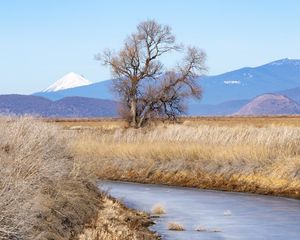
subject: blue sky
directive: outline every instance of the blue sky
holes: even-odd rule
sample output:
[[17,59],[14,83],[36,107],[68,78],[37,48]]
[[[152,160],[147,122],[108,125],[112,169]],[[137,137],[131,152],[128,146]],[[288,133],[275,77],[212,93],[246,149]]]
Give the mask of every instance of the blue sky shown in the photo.
[[[101,66],[94,58],[95,54],[106,48],[119,49],[125,37],[135,30],[135,26],[141,21],[148,19],[155,19],[161,23],[170,25],[179,42],[189,45],[195,45],[205,50],[208,56],[209,74],[214,75],[246,66],[255,66],[286,57],[300,59],[300,1],[296,0],[170,0],[152,0],[148,1],[134,0],[109,0],[105,1],[91,0],[0,0],[0,94],[9,93],[20,93],[29,94],[43,89],[70,71],[76,72],[95,82],[111,78],[109,70]],[[178,60],[172,56],[165,59],[168,66]]]

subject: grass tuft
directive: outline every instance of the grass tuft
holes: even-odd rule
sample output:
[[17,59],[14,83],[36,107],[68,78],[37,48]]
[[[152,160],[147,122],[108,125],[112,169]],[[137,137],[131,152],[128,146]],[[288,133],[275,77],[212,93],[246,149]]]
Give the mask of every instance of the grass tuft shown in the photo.
[[173,231],[185,231],[185,229],[183,225],[179,223],[175,222],[171,222],[169,223],[168,224],[168,230]]
[[151,211],[153,213],[151,214],[159,215],[166,214],[166,211],[164,205],[163,205],[159,203],[158,203],[154,205]]

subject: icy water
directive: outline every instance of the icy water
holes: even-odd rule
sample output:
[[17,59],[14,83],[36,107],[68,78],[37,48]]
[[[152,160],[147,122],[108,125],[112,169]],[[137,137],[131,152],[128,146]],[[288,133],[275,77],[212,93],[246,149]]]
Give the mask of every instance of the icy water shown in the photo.
[[[106,182],[99,182],[99,187],[109,192],[110,195],[121,200],[129,207],[149,212],[155,204],[160,203],[164,205],[166,210],[166,214],[159,218],[154,218],[155,224],[150,228],[157,232],[163,239],[184,240],[202,239],[207,240],[225,239],[232,240],[238,239],[257,240],[261,239],[268,240],[274,239],[295,240],[300,239],[300,201],[291,199],[240,193],[235,193],[195,189],[191,188],[171,187],[167,186],[104,181]],[[183,224],[186,230],[181,232],[168,230],[167,225],[170,222],[177,222]],[[199,226],[207,230],[202,232],[194,231]]]

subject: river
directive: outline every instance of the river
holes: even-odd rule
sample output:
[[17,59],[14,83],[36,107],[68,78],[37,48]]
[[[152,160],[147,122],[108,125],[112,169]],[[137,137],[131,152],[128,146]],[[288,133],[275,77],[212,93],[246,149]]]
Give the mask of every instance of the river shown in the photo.
[[[196,239],[211,240],[223,239],[233,240],[237,239],[241,240],[280,239],[289,240],[300,239],[300,201],[292,199],[243,193],[237,193],[216,191],[148,184],[142,184],[122,182],[103,181],[98,184],[102,190],[106,190],[112,196],[124,202],[128,207],[149,212],[155,204],[160,203],[165,207],[167,213],[158,218],[154,218],[155,224],[149,228],[155,231],[164,239],[181,240],[192,240]],[[181,224],[185,227],[185,231],[169,231],[167,225],[171,222],[176,222]],[[200,226],[204,231],[199,232],[194,230]]]

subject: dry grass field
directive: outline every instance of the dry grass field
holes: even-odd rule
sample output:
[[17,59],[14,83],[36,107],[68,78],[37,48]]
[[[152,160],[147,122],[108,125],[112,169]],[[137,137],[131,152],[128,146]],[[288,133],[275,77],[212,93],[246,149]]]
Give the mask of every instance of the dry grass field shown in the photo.
[[96,187],[96,177],[89,171],[90,166],[80,158],[75,156],[72,150],[74,135],[73,131],[64,131],[61,127],[39,121],[32,118],[14,118],[2,117],[0,121],[0,239],[26,240],[30,239],[47,240],[84,239],[88,240],[109,239],[156,239],[158,238],[145,227],[151,222],[145,214],[133,212],[127,209],[120,203],[110,199]]
[[1,117],[0,124],[0,239],[78,239],[82,240],[113,239],[157,239],[157,237],[146,228],[151,222],[148,216],[128,209],[119,202],[112,199],[99,191],[96,187],[96,178],[174,185],[278,195],[300,198],[300,117],[230,118],[183,118],[176,124],[158,121],[143,129],[132,129],[127,127],[125,121],[112,119],[104,120],[39,120],[32,118],[17,118]]
[[94,122],[57,122],[67,129],[73,129],[76,136],[72,144],[74,154],[84,159],[99,178],[174,185],[234,191],[240,191],[287,196],[296,198],[300,198],[300,117],[261,117],[257,118],[237,117],[229,118],[182,118],[178,124],[162,123],[157,122],[151,126],[141,129],[134,129],[126,128],[120,120],[118,124],[104,121],[99,125]]
[[[251,117],[247,116],[219,117],[182,117],[178,119],[178,123],[180,124],[184,123],[186,125],[195,125],[226,126],[246,125],[251,126],[260,127],[273,125],[280,126],[296,126],[300,127],[300,116],[295,115],[293,116],[286,116],[271,116]],[[104,129],[108,129],[125,128],[129,125],[122,119],[114,118],[76,119],[67,119],[47,119],[46,122],[55,123],[61,125],[67,129],[74,127]],[[163,122],[161,120],[157,120],[153,125],[161,124]],[[171,122],[165,121],[166,124]]]

